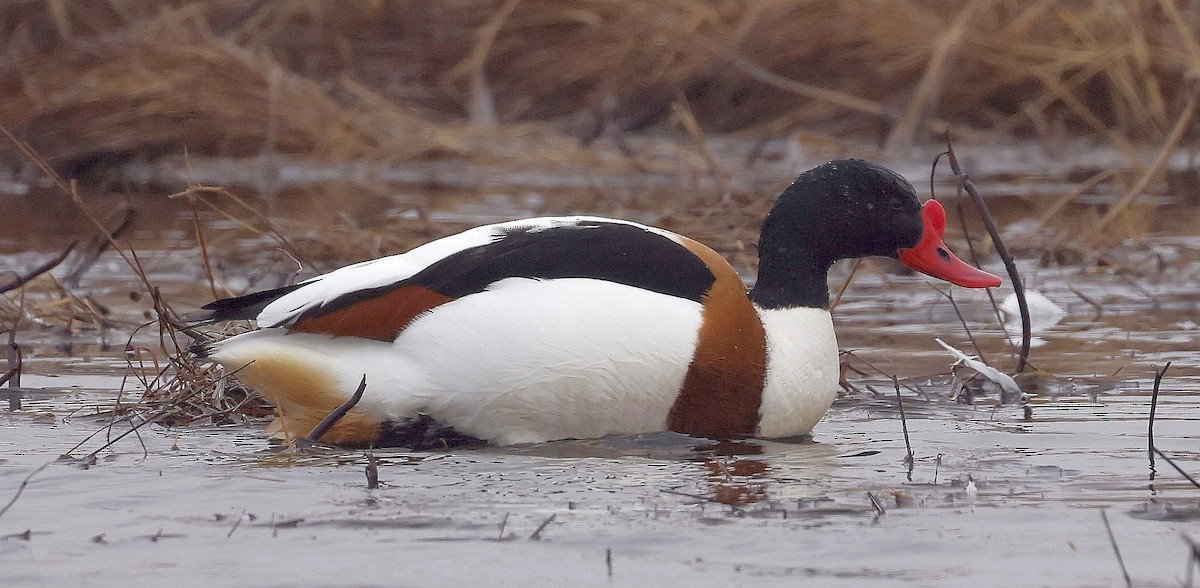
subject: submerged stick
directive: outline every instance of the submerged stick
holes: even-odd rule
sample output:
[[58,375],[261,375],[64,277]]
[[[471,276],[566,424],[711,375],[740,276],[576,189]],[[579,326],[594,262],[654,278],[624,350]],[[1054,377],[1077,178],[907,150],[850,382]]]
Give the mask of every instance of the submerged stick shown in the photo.
[[906,421],[906,416],[904,410],[898,379],[894,375],[892,378],[894,385],[899,409],[906,448],[907,453],[905,458],[905,462],[909,468],[909,475],[911,476],[912,469],[914,461],[914,456],[911,447]]
[[1152,471],[1151,476],[1153,476],[1153,472],[1155,465],[1155,456],[1156,450],[1154,442],[1154,427],[1157,404],[1160,388],[1161,381],[1172,362],[1167,362],[1160,371],[1156,371],[1155,376],[1148,422],[1148,455],[1150,467]]
[[953,173],[960,181],[962,186],[973,199],[981,218],[991,237],[998,253],[1003,261],[1011,281],[1017,298],[1022,324],[1022,339],[1016,372],[1020,373],[1025,370],[1030,349],[1031,335],[1030,315],[1025,293],[1024,286],[1013,259],[1002,239],[985,201],[968,175],[963,172],[947,135],[947,157]]
[[1107,516],[1106,511],[1102,509],[1100,512],[1104,525],[1123,575],[1126,587],[1132,588],[1132,581],[1124,562]]
[[364,375],[361,380],[359,385],[355,392],[348,400],[337,407],[328,415],[317,424],[303,439],[314,444],[318,443],[323,436],[361,400],[366,387],[366,376]]

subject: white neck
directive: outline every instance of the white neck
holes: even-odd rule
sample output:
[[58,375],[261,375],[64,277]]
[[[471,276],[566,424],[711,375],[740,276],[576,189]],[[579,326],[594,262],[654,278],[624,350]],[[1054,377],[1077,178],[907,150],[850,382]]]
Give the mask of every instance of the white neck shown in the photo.
[[766,332],[767,349],[766,378],[760,411],[759,436],[767,438],[787,437],[807,434],[826,412],[835,399],[839,381],[839,363],[838,348],[830,312],[824,309],[812,308],[765,309],[756,307]]

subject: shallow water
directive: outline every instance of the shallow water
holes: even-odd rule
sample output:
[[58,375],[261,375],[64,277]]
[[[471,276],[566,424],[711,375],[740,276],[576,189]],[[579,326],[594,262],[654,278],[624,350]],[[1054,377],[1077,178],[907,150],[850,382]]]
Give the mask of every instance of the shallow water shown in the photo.
[[[22,410],[0,412],[0,503],[15,494],[24,478],[46,463],[0,520],[0,585],[12,586],[76,584],[177,585],[500,585],[643,586],[792,585],[805,580],[822,586],[967,585],[1121,586],[1124,582],[1100,513],[1105,512],[1135,586],[1177,586],[1187,577],[1188,551],[1180,533],[1200,539],[1200,492],[1160,459],[1152,480],[1146,438],[1154,366],[1174,361],[1163,382],[1155,422],[1156,445],[1194,475],[1200,472],[1200,238],[1177,227],[1148,232],[1104,262],[1041,268],[1032,253],[1019,260],[1028,282],[1068,312],[1064,320],[1045,332],[1031,359],[1044,373],[1028,383],[1030,407],[996,405],[994,393],[969,406],[948,400],[949,356],[932,339],[937,335],[964,351],[972,348],[951,304],[923,278],[901,275],[887,264],[860,268],[835,314],[842,348],[854,351],[852,385],[808,440],[727,447],[669,434],[514,448],[422,453],[377,450],[381,488],[367,489],[363,452],[328,450],[299,456],[267,444],[259,423],[168,428],[149,425],[86,460],[108,436],[106,410],[119,393],[136,400],[140,384],[125,377],[124,342],[149,306],[131,271],[111,253],[104,254],[78,288],[110,311],[108,329],[23,326],[19,338],[26,357]],[[212,298],[190,236],[191,209],[150,196],[134,196],[141,220],[128,236],[165,297],[186,308]],[[11,214],[0,228],[0,271],[32,267],[61,248],[66,233],[91,234],[64,203],[9,196],[0,202]],[[363,214],[400,215],[414,206],[440,218],[484,221],[521,215],[536,199],[524,192],[458,199],[399,189],[396,200],[352,202]],[[1013,365],[984,295],[956,290],[954,298],[989,360],[1004,369]],[[235,289],[282,279],[286,269],[260,265],[241,273],[228,264],[219,269]],[[891,381],[871,368],[902,378],[906,422],[915,462],[907,468],[904,434]],[[322,213],[316,200],[296,204],[278,200],[276,214],[299,222]],[[223,237],[221,218],[204,215],[217,248],[249,237]],[[997,199],[998,212],[1007,224],[1021,218],[1021,205]],[[155,348],[157,333],[142,329],[131,341]],[[537,210],[568,211],[580,203],[539,203]],[[851,269],[845,264],[830,279],[836,289]]]

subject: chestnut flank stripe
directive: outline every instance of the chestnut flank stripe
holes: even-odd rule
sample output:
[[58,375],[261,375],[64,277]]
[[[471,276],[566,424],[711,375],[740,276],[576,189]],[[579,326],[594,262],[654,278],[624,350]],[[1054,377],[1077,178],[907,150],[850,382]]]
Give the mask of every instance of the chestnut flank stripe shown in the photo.
[[315,314],[307,313],[290,328],[288,332],[300,332],[322,334],[333,336],[350,336],[392,342],[417,316],[453,299],[422,286],[410,285],[396,288],[374,297],[368,298],[328,312]]
[[757,427],[765,377],[766,351],[765,332],[758,314],[749,299],[744,285],[734,269],[715,251],[693,240],[685,239],[684,245],[703,260],[716,279],[703,299],[702,323],[699,333],[697,346],[680,392],[668,415],[668,428],[673,431],[716,439],[731,439],[753,435]]

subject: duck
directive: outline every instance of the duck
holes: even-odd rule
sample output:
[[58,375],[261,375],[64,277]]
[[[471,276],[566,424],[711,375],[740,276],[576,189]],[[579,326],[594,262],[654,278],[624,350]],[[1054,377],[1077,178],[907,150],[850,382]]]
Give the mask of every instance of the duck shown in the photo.
[[996,287],[1002,280],[961,260],[944,245],[945,211],[935,199],[921,204],[913,186],[897,172],[865,160],[835,160],[805,171],[779,195],[760,227],[758,276],[750,289],[730,264],[712,248],[674,232],[625,220],[592,216],[539,217],[485,225],[431,241],[406,252],[350,265],[295,284],[211,302],[187,318],[197,324],[249,319],[258,325],[254,330],[192,348],[197,361],[219,365],[265,397],[278,411],[267,431],[289,440],[303,437],[366,382],[359,401],[322,436],[321,443],[350,447],[393,446],[427,449],[467,440],[503,446],[668,431],[715,440],[792,438],[809,434],[837,397],[840,367],[827,281],[831,264],[840,259],[873,256],[891,257],[924,274],[967,288]]

